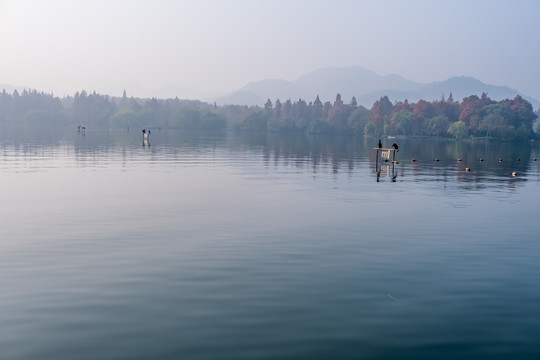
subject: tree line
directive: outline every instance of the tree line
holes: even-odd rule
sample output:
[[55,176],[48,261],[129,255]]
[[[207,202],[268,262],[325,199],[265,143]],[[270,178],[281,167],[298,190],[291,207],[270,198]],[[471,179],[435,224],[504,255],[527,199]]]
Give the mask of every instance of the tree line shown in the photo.
[[484,92],[481,96],[471,95],[459,102],[454,100],[451,93],[448,97],[435,101],[420,100],[411,104],[407,100],[392,103],[386,95],[374,102],[371,109],[358,105],[354,97],[346,104],[338,93],[334,102],[322,102],[317,95],[314,101],[307,103],[303,98],[293,102],[289,99],[284,102],[267,100],[263,107],[256,106],[252,107],[235,105],[218,106],[195,100],[127,98],[125,90],[122,97],[114,97],[81,91],[72,96],[61,98],[41,92],[26,90],[9,94],[5,90],[0,93],[0,123],[20,123],[28,126],[45,125],[77,125],[103,127],[177,128],[185,130],[223,130],[227,128],[242,131],[304,133],[314,134],[385,135],[452,137],[458,139],[470,137],[486,137],[510,140],[534,138],[533,124],[538,117],[534,112],[531,104],[520,96],[499,101],[492,100]]
[[484,93],[480,96],[472,95],[467,97],[460,103],[454,100],[451,93],[448,98],[430,102],[423,100],[409,104],[408,100],[392,103],[386,95],[376,101],[370,109],[358,105],[354,96],[347,105],[338,93],[334,102],[321,102],[318,96],[313,102],[307,103],[301,99],[295,102],[288,100],[283,104],[278,98],[274,105],[269,98],[263,108],[245,117],[238,125],[238,129],[247,130],[287,132],[296,131],[312,133],[333,133],[376,136],[385,135],[452,137],[462,139],[470,136],[498,138],[508,140],[528,139],[534,137],[533,124],[538,117],[534,112],[531,104],[519,95],[510,100],[494,101]]
[[25,90],[20,94],[16,90],[10,95],[4,90],[0,95],[0,123],[15,124],[21,124],[25,126],[44,126],[75,125],[99,127],[168,128],[178,128],[186,130],[220,130],[225,128],[228,121],[217,107],[200,101],[192,100],[169,99],[163,100],[154,98],[150,99],[128,98],[124,90],[123,97],[114,97],[84,91],[78,92],[73,96],[68,96],[61,99],[52,95],[41,92]]

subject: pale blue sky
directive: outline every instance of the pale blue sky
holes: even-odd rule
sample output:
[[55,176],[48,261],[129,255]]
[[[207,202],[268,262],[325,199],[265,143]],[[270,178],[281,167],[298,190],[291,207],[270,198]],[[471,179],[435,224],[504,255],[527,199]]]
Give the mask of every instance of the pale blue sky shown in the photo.
[[222,93],[237,89],[251,81],[273,78],[290,80],[321,67],[361,66],[383,75],[398,74],[410,80],[421,82],[437,81],[460,75],[472,76],[489,84],[509,86],[540,100],[540,48],[537,43],[540,32],[540,2],[532,0],[484,1],[461,0],[429,1],[370,1],[264,0],[122,1],[0,0],[0,84],[20,85],[64,95],[83,89],[119,95],[124,88],[132,95],[144,96],[156,89],[169,85],[194,89],[179,96],[202,96],[201,92]]

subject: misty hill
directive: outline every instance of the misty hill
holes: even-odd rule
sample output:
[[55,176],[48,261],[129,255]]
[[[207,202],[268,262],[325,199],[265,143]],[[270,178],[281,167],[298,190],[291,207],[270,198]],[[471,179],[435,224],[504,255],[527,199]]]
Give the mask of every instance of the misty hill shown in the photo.
[[348,68],[323,68],[307,74],[293,81],[279,80],[275,79],[256,81],[248,84],[239,90],[214,100],[219,104],[257,105],[262,106],[268,98],[274,102],[278,98],[282,101],[287,99],[296,100],[301,98],[307,101],[313,101],[318,94],[322,101],[334,101],[336,94],[340,93],[346,103],[354,96],[359,104],[369,108],[382,96],[386,95],[393,101],[402,101],[407,99],[411,102],[415,102],[421,99],[431,101],[439,99],[452,93],[454,99],[459,101],[470,95],[480,95],[485,91],[493,100],[511,99],[519,95],[531,102],[534,108],[540,107],[540,102],[517,91],[505,86],[488,85],[474,78],[461,76],[425,84],[410,81],[398,75],[381,76],[372,71],[359,67],[352,67]]

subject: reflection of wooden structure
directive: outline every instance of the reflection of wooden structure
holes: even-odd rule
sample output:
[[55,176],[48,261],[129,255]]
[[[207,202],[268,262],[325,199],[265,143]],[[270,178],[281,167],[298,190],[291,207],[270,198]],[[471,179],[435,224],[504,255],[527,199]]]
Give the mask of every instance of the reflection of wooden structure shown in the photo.
[[[391,176],[393,182],[395,182],[397,177],[395,173],[395,164],[397,164],[395,157],[395,153],[400,150],[393,148],[387,148],[377,147],[372,149],[377,150],[376,161],[377,183],[379,180],[382,173],[385,176]],[[392,165],[391,170],[389,165],[382,166],[379,162],[387,162],[391,160]]]
[[378,172],[378,176],[389,177],[393,174],[394,170],[394,166],[393,165],[391,170],[390,165],[384,164],[385,165],[380,165]]

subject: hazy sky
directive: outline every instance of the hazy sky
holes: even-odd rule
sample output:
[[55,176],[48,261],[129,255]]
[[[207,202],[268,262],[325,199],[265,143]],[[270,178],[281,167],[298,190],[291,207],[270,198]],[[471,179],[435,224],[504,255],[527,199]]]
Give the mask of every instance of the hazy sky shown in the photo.
[[118,95],[126,88],[128,95],[146,96],[154,90],[167,86],[195,89],[189,94],[200,97],[200,91],[222,93],[237,89],[251,81],[273,78],[290,80],[321,67],[361,66],[383,75],[396,73],[412,81],[425,82],[442,80],[459,75],[472,76],[489,84],[509,86],[540,100],[540,47],[537,42],[540,31],[540,1],[530,0],[488,1],[458,0],[400,1],[234,0],[152,1],[0,0],[0,84],[19,85],[68,96],[81,89]]

